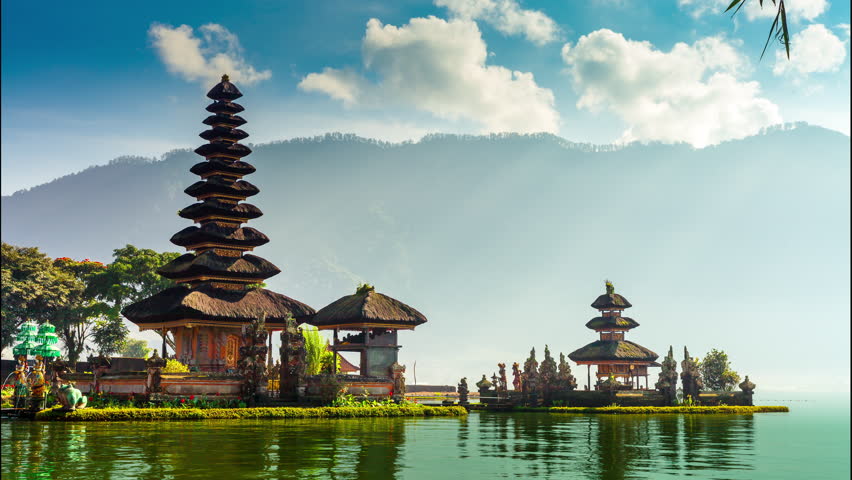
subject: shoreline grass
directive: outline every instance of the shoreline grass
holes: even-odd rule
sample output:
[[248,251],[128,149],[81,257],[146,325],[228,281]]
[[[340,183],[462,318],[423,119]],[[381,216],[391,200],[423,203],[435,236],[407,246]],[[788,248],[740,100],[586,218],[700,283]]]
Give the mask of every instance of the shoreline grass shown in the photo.
[[186,408],[107,408],[101,409],[91,408],[69,412],[64,412],[59,408],[44,410],[36,413],[35,420],[54,421],[151,421],[225,419],[290,419],[313,418],[366,418],[375,417],[462,416],[467,415],[467,411],[461,407],[434,407],[419,405],[403,405],[397,406],[346,407],[271,407],[241,408],[212,408],[208,409]]
[[560,414],[687,414],[743,414],[789,412],[789,408],[785,406],[682,406],[654,407],[632,406],[609,406],[605,407],[519,407],[508,411],[511,412],[540,412]]

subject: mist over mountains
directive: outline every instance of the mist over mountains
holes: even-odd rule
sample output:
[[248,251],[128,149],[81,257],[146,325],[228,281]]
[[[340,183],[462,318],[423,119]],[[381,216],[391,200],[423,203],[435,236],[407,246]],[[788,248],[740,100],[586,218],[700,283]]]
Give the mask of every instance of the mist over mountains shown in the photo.
[[[421,310],[431,320],[414,333],[402,333],[401,361],[409,365],[409,381],[416,360],[418,382],[456,383],[460,367],[469,378],[493,372],[497,362],[522,362],[532,346],[568,353],[593,340],[595,333],[582,327],[596,312],[589,307],[608,277],[635,307],[628,313],[642,325],[628,336],[662,355],[672,346],[687,344],[696,355],[718,346],[726,349],[737,367],[757,382],[820,381],[806,365],[788,365],[779,373],[774,359],[786,358],[793,342],[797,350],[826,352],[820,361],[847,361],[848,339],[850,137],[817,127],[797,126],[698,150],[685,145],[631,145],[621,148],[577,145],[551,135],[429,136],[416,143],[388,144],[340,134],[252,146],[254,153],[245,159],[258,170],[245,178],[262,192],[248,201],[263,210],[265,216],[248,224],[267,234],[272,242],[252,252],[275,263],[283,272],[267,281],[268,287],[319,308],[353,291],[360,280]],[[128,243],[144,248],[178,251],[168,238],[191,223],[175,213],[196,201],[182,192],[198,178],[187,170],[202,158],[187,150],[177,150],[156,161],[127,157],[2,198],[2,241],[18,245],[37,246],[50,255],[111,261],[111,251]],[[802,328],[814,318],[824,318],[838,339],[826,338],[823,328]]]

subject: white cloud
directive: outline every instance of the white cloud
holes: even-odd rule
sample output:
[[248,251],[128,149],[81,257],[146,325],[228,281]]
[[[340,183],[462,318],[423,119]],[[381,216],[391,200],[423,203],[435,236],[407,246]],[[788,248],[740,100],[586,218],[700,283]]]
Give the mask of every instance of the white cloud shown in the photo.
[[[785,5],[787,17],[792,21],[806,20],[811,21],[826,11],[829,5],[826,0],[786,0]],[[678,5],[696,18],[706,14],[722,15],[730,4],[732,0],[678,0]],[[777,13],[777,6],[768,0],[764,1],[762,8],[758,0],[745,0],[746,4],[741,9],[739,13],[744,15],[749,20],[754,20],[760,18],[774,18]]]
[[811,73],[837,71],[846,59],[846,42],[836,36],[822,24],[813,24],[793,35],[791,39],[791,48],[790,59],[786,59],[786,53],[780,50],[776,52],[776,59],[773,71],[774,75],[793,74],[805,76]]
[[552,19],[540,11],[522,9],[516,0],[434,0],[435,5],[447,8],[454,18],[469,20],[481,20],[491,25],[499,31],[508,35],[522,34],[530,41],[538,45],[543,45],[558,40],[559,28]]
[[397,104],[412,107],[448,120],[472,120],[482,125],[482,132],[554,132],[558,131],[559,117],[554,107],[554,97],[551,90],[537,86],[532,73],[513,71],[501,66],[486,65],[487,48],[474,21],[457,19],[448,21],[431,16],[427,18],[414,18],[405,26],[384,25],[377,19],[369,19],[362,47],[364,67],[376,73],[380,83],[373,83],[353,71],[327,68],[320,73],[312,73],[304,77],[298,86],[305,91],[321,92],[348,105],[382,107]]
[[258,71],[246,62],[237,36],[218,24],[206,24],[199,27],[200,37],[195,34],[192,28],[186,25],[175,27],[154,22],[147,33],[156,50],[169,72],[176,74],[191,82],[199,82],[204,88],[217,83],[223,74],[228,74],[232,81],[247,85],[271,78],[271,72],[267,70]]
[[835,25],[834,29],[835,28],[841,30],[847,39],[847,41],[850,37],[850,24],[846,23],[847,24],[841,24]]
[[562,56],[569,69],[575,89],[581,97],[576,106],[594,111],[607,110],[619,115],[630,127],[624,132],[621,141],[641,141],[687,142],[697,147],[704,147],[724,140],[740,138],[757,133],[763,127],[782,122],[778,107],[767,99],[759,97],[759,83],[738,80],[747,65],[734,47],[720,37],[705,38],[690,45],[678,43],[667,53],[656,49],[648,42],[627,40],[620,34],[607,29],[601,29],[581,37],[575,46],[566,43],[562,50]]

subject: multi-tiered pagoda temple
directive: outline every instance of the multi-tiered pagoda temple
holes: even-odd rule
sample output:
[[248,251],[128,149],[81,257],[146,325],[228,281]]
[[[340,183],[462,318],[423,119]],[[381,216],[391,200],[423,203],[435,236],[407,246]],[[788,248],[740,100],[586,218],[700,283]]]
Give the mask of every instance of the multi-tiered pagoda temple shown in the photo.
[[158,270],[158,274],[175,281],[178,285],[124,308],[122,313],[143,330],[158,329],[164,336],[172,332],[175,342],[175,357],[183,360],[203,371],[221,371],[235,368],[238,359],[238,349],[241,344],[241,327],[253,319],[265,315],[267,330],[280,330],[289,315],[301,322],[316,312],[310,307],[289,297],[258,287],[264,280],[281,272],[276,266],[263,258],[247,253],[269,241],[268,237],[254,228],[241,225],[262,215],[261,209],[243,201],[259,192],[258,188],[241,178],[254,172],[256,168],[241,160],[252,151],[238,142],[249,135],[239,127],[247,121],[238,115],[245,108],[232,101],[242,97],[241,91],[225,77],[206,94],[213,102],[206,109],[211,115],[202,122],[210,127],[199,135],[208,142],[194,151],[206,159],[189,170],[202,178],[184,191],[199,201],[179,211],[179,216],[193,221],[198,225],[185,228],[170,238],[173,243],[191,252],[183,255]]
[[611,282],[606,281],[606,294],[600,295],[590,306],[601,311],[601,316],[593,318],[585,326],[600,333],[600,339],[577,350],[568,355],[570,359],[580,365],[587,365],[587,375],[590,386],[590,366],[596,365],[598,380],[610,378],[624,379],[627,384],[635,388],[640,386],[639,378],[644,377],[646,389],[648,386],[648,366],[661,366],[654,361],[659,357],[656,353],[638,344],[624,340],[625,332],[639,326],[637,322],[630,318],[622,316],[623,311],[633,305],[625,298],[614,292],[614,287]]

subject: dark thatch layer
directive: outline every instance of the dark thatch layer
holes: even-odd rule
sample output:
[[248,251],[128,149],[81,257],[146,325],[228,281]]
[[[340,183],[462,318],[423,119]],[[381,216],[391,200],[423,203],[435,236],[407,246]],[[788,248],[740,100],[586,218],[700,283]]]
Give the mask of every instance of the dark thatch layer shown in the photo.
[[315,310],[309,306],[284,295],[260,288],[244,291],[235,291],[216,288],[209,284],[203,284],[191,289],[184,284],[164,290],[159,293],[124,308],[121,313],[135,324],[157,323],[188,319],[228,321],[238,323],[246,323],[266,313],[266,322],[281,325],[290,314],[300,322],[314,314]]
[[596,317],[587,322],[586,327],[593,330],[610,328],[625,329],[631,329],[639,326],[639,323],[630,318],[624,317],[604,316],[606,317]]
[[191,167],[190,171],[198,175],[202,175],[214,171],[219,171],[232,173],[242,175],[247,175],[256,171],[255,167],[248,163],[240,161],[227,160],[216,158],[212,158],[208,160],[200,162]]
[[591,305],[592,307],[597,309],[622,308],[629,308],[632,306],[626,298],[618,294],[613,293],[611,294],[604,294],[599,296]]
[[244,253],[241,257],[227,257],[218,255],[210,250],[200,254],[188,253],[179,257],[158,269],[157,273],[166,278],[175,279],[199,275],[217,275],[232,278],[265,279],[280,273],[280,269],[270,262],[260,257]]
[[248,155],[252,152],[250,148],[240,144],[233,144],[225,142],[214,142],[212,143],[204,144],[193,151],[199,155],[207,157],[217,155],[226,155],[240,158]]
[[207,223],[200,227],[196,226],[187,227],[171,237],[171,242],[176,245],[180,246],[184,246],[192,245],[204,242],[212,242],[242,247],[247,246],[255,247],[268,243],[269,239],[265,234],[251,227],[226,227],[220,226],[214,223]]
[[213,128],[203,131],[199,136],[204,139],[209,141],[218,138],[222,138],[234,141],[238,141],[247,138],[250,134],[240,129],[217,126]]
[[573,361],[592,361],[615,360],[654,361],[659,357],[656,353],[646,348],[632,342],[623,340],[598,340],[576,350],[567,356]]
[[208,198],[202,202],[191,205],[183,209],[178,213],[181,218],[194,219],[212,215],[220,216],[233,219],[236,221],[244,221],[262,216],[261,210],[257,207],[248,203],[230,204],[222,202],[214,198]]
[[213,87],[207,92],[207,97],[214,100],[229,101],[242,97],[242,94],[236,86],[229,81],[227,76],[223,76],[222,81]]
[[245,119],[237,115],[228,116],[226,115],[211,115],[206,118],[202,123],[212,126],[218,125],[222,125],[230,127],[237,127],[247,123]]
[[214,102],[206,107],[207,111],[215,114],[219,114],[230,115],[239,113],[245,110],[243,106],[239,104],[230,102]]
[[196,197],[207,194],[219,194],[236,196],[244,198],[255,195],[259,193],[259,189],[251,183],[244,180],[240,180],[234,181],[233,178],[224,177],[219,175],[212,175],[205,180],[199,181],[186,188],[184,192],[192,197]]
[[427,322],[426,317],[415,309],[397,300],[374,291],[368,291],[363,293],[346,296],[341,298],[318,311],[314,317],[308,321],[311,325],[324,326],[371,323],[377,323],[410,327],[416,326]]

